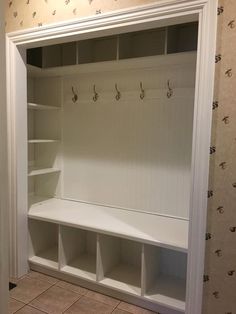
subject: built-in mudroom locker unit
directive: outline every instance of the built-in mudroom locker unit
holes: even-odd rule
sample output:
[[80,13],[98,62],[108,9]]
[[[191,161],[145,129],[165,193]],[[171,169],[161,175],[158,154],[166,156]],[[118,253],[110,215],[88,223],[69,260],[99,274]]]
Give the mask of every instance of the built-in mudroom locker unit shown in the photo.
[[187,262],[188,258],[188,236],[191,177],[192,147],[198,23],[193,22],[171,26],[71,42],[27,50],[28,136],[28,204],[29,268],[53,275],[157,311],[161,309],[161,314],[185,312]]

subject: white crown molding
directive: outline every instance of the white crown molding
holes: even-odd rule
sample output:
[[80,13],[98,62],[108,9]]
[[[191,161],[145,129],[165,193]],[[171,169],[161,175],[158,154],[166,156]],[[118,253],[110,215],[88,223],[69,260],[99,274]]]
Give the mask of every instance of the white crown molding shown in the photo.
[[131,8],[118,10],[110,12],[99,14],[92,16],[73,19],[63,22],[54,23],[38,27],[7,33],[7,37],[13,42],[18,45],[27,44],[37,41],[48,40],[58,38],[74,36],[82,34],[86,32],[93,32],[95,31],[113,29],[120,25],[121,28],[127,25],[136,25],[144,22],[162,20],[175,16],[182,16],[191,14],[198,14],[202,8],[207,2],[209,0],[161,0],[154,4],[148,5],[143,5]]

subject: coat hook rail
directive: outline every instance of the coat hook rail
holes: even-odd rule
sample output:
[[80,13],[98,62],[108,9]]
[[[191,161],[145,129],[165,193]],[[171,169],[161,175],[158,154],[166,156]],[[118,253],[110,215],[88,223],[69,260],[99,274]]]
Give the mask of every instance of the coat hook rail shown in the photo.
[[142,99],[143,100],[145,96],[145,90],[144,90],[142,82],[140,82],[140,88],[141,92],[140,95],[140,99]]
[[117,101],[120,100],[121,96],[121,94],[119,90],[118,89],[117,84],[115,84],[115,88],[117,93],[115,97]]
[[72,99],[73,103],[76,103],[78,99],[78,96],[74,89],[73,85],[72,87],[72,91],[73,95]]
[[173,94],[173,90],[170,86],[170,80],[168,80],[167,83],[168,90],[167,93],[167,97],[170,98],[171,98]]
[[96,90],[96,86],[94,83],[93,90],[94,93],[93,100],[95,103],[97,101],[99,96]]

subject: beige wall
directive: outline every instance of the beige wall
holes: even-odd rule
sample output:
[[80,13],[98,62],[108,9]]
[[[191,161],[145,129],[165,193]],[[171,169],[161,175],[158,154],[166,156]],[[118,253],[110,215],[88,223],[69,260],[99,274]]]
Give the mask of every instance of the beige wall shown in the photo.
[[[212,134],[210,172],[208,218],[206,256],[204,299],[203,314],[235,314],[236,304],[236,257],[236,138],[236,53],[236,0],[220,0],[218,20],[218,35],[217,54],[220,60],[216,64],[215,103],[213,113],[213,125]],[[6,26],[7,32],[24,29],[80,17],[102,13],[123,8],[156,2],[156,0],[85,0],[81,1],[77,0],[58,1],[54,0],[26,0],[22,1],[8,0],[6,11]]]

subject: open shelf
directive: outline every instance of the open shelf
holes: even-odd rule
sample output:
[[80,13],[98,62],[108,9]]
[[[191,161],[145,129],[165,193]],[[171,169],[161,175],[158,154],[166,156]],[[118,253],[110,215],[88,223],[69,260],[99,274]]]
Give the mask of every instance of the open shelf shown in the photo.
[[96,234],[92,232],[63,226],[60,227],[61,243],[61,254],[62,258],[61,265],[61,271],[90,280],[96,280]]
[[49,199],[53,199],[53,196],[47,195],[43,196],[45,195],[37,195],[33,193],[30,193],[28,197],[28,204],[29,208],[34,205],[37,204],[39,205],[46,201],[51,200]]
[[42,168],[30,167],[28,173],[29,178],[30,176],[34,176],[48,174],[53,173],[60,172],[60,169],[52,168]]
[[132,241],[104,235],[99,235],[100,263],[100,269],[99,280],[101,284],[115,288],[119,290],[125,291],[131,294],[141,295],[141,256],[142,244]]
[[158,303],[167,305],[171,308],[184,311],[185,307],[186,285],[187,258],[187,254],[185,253],[158,247],[148,245],[144,245],[144,276],[145,280],[144,295],[149,299]]
[[56,106],[52,106],[44,105],[33,103],[28,103],[28,106],[27,104],[28,109],[37,110],[60,110],[61,108]]
[[33,220],[29,220],[29,238],[30,254],[29,261],[35,264],[41,265],[45,266],[49,268],[58,269],[58,227],[56,224],[52,224],[47,222],[42,222]]
[[188,247],[188,221],[186,220],[162,216],[115,208],[59,199],[51,199],[42,203],[33,205],[29,211],[29,217],[39,220],[43,220],[90,230],[118,236],[151,244],[153,244],[181,251],[186,252]]
[[29,142],[27,143],[31,144],[46,143],[52,143],[59,142],[59,140],[53,139],[31,139],[27,141]]

